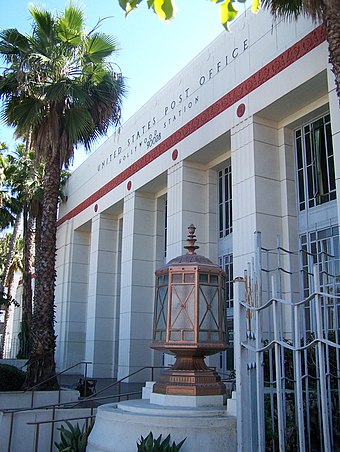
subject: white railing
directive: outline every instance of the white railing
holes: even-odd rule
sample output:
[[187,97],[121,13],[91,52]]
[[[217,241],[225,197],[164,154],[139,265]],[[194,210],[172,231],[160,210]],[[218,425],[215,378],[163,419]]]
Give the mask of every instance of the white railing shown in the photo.
[[[279,246],[276,250],[262,250],[259,233],[256,237],[257,254],[242,278],[235,279],[235,344],[238,427],[238,451],[311,451],[315,450],[327,452],[338,449],[340,440],[340,358],[339,331],[340,297],[335,294],[339,292],[339,275],[327,275],[328,281],[333,277],[335,281],[325,292],[319,286],[325,276],[318,266],[314,265],[310,295],[298,302],[293,294],[294,280],[299,275],[289,271],[298,253],[290,253]],[[277,265],[270,268],[263,264],[276,259]],[[283,268],[283,262],[288,263],[288,271]]]

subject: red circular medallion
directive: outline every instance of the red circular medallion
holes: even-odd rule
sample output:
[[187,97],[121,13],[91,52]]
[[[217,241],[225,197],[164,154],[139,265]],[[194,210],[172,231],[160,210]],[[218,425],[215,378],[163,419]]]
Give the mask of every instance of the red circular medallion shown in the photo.
[[172,160],[173,160],[175,161],[178,157],[178,151],[176,148],[172,153]]
[[129,190],[130,191],[132,187],[132,182],[130,181],[128,181],[127,186],[127,190]]
[[237,108],[237,115],[238,117],[242,117],[244,115],[245,111],[245,104],[241,103],[243,104],[240,104]]

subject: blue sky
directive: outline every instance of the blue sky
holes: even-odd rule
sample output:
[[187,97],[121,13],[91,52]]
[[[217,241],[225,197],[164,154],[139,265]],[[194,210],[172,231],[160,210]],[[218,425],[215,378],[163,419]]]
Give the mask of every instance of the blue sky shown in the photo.
[[[86,0],[86,2],[77,1],[77,5],[83,6],[89,30],[93,27],[99,19],[108,18],[102,23],[101,30],[115,36],[120,48],[116,61],[126,79],[128,87],[128,94],[123,105],[123,122],[134,113],[156,92],[215,38],[221,33],[225,32],[219,20],[219,7],[208,0],[177,0],[178,12],[176,19],[168,23],[161,22],[155,14],[147,10],[146,4],[142,4],[138,10],[132,12],[126,19],[123,11],[118,4],[118,0]],[[0,29],[15,28],[22,32],[30,32],[30,16],[28,10],[29,0],[0,0]],[[45,6],[50,10],[62,10],[70,1],[56,0],[45,0],[44,2],[38,1],[32,3]],[[13,147],[14,143],[12,131],[0,123],[0,141],[4,141]],[[82,151],[76,151],[75,167],[85,158]],[[243,8],[240,4],[240,13]]]

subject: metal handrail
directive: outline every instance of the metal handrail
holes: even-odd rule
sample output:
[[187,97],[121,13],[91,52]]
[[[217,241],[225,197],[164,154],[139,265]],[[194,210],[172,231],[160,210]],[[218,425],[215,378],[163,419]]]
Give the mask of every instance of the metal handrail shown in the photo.
[[[52,416],[54,419],[55,409],[63,407],[74,408],[83,403],[87,401],[92,402],[91,409],[93,411],[93,402],[114,397],[118,397],[118,401],[120,401],[122,397],[140,393],[140,391],[133,393],[121,394],[121,383],[125,380],[147,369],[151,369],[151,380],[154,381],[154,370],[167,368],[169,366],[145,366],[141,368],[102,389],[97,393],[88,397],[84,397],[83,399],[78,402],[70,402],[60,403],[60,393],[61,389],[59,389],[58,402],[57,404],[46,405],[42,406],[33,407],[33,396],[31,403],[31,408],[12,409],[2,410],[2,412],[6,413],[11,414],[10,429],[7,452],[11,451],[12,434],[13,432],[14,417],[15,413],[23,411],[31,411],[39,409],[52,409]],[[118,385],[118,394],[114,394],[109,396],[97,397],[97,395],[115,386]],[[58,373],[58,375],[64,373],[80,364],[85,364],[87,369],[87,365],[89,362],[82,361]],[[53,432],[51,432],[51,436],[53,439]],[[32,395],[32,397],[34,393],[34,389]],[[84,376],[86,382],[86,375],[85,377]]]
[[111,384],[92,395],[83,398],[81,401],[77,402],[75,406],[76,406],[81,403],[88,400],[94,400],[98,395],[107,390],[115,386],[118,386],[118,394],[120,394],[121,387],[121,383],[125,380],[145,370],[150,369],[151,371],[151,381],[155,380],[154,379],[154,369],[165,369],[169,367],[167,366],[145,366],[141,368],[115,382],[111,383]]
[[84,378],[86,378],[87,372],[87,366],[88,364],[92,364],[92,362],[88,361],[81,361],[59,372],[45,380],[31,387],[26,389],[24,392],[26,392],[34,390],[38,387],[51,380],[54,378],[58,378],[61,374],[62,375],[68,371],[82,364],[85,364],[85,373]]
[[[51,424],[50,452],[54,451],[53,450],[54,438],[54,425],[57,423],[62,423],[68,421],[83,420],[84,418],[85,422],[86,428],[88,427],[88,419],[93,419],[97,416],[93,414],[94,410],[93,403],[90,408],[90,416],[82,416],[69,418],[57,419],[54,418],[55,410],[53,410],[53,418],[50,420],[43,421],[27,422],[27,425],[35,425],[35,431],[34,452],[38,452],[39,439],[40,425]],[[130,396],[136,395],[141,393],[141,391],[136,391],[138,392],[133,392],[129,393],[113,395],[96,398],[96,400],[101,400],[109,398],[118,397],[120,398],[125,396],[128,401]]]
[[[31,397],[31,408],[33,408],[33,406],[34,394],[37,389],[40,386],[54,378],[57,378],[72,369],[82,364],[85,364],[85,368],[84,377],[86,382],[87,376],[87,366],[88,364],[92,364],[92,362],[86,361],[81,361],[57,373],[53,376],[23,391],[23,393],[31,392],[32,396]],[[59,383],[58,396],[58,404],[60,404],[61,396],[61,388]]]

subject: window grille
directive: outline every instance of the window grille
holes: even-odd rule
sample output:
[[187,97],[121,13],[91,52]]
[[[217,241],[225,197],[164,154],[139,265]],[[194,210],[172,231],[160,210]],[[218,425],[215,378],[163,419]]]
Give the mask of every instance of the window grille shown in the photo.
[[[308,297],[313,291],[313,265],[317,266],[320,290],[325,293],[335,296],[340,295],[340,270],[339,231],[337,226],[327,228],[300,235],[300,260],[301,282],[303,297]],[[340,313],[337,313],[338,307],[334,309],[328,309],[329,316],[328,323],[328,329],[333,330],[338,328]],[[307,328],[312,332],[314,328],[313,325],[314,321],[313,316],[309,315],[310,307],[309,302],[306,306],[306,318],[308,322]]]
[[320,118],[303,126],[295,131],[296,162],[297,166],[297,179],[299,210],[302,211],[330,201],[336,199],[335,174],[330,115],[328,114]]
[[[235,366],[234,365],[234,338],[233,315],[234,298],[233,285],[233,254],[225,255],[219,259],[219,264],[223,269],[226,273],[226,308],[225,310],[227,318],[226,317],[227,327],[227,339],[228,347],[225,353],[226,363],[226,370],[233,370]],[[222,368],[222,356],[220,356],[220,368]]]
[[220,238],[224,237],[228,235],[232,232],[232,184],[231,163],[229,163],[227,167],[222,170],[218,171],[218,197],[219,219],[219,236]]

